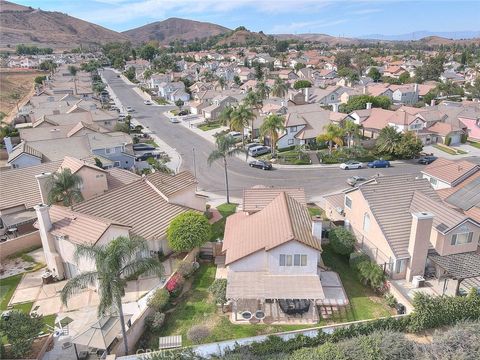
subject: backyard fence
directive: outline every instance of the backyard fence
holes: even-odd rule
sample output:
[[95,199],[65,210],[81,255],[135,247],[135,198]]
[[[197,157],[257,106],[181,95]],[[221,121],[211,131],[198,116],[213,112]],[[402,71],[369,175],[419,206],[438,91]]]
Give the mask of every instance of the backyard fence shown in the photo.
[[13,238],[1,243],[0,244],[0,260],[3,260],[9,256],[34,247],[39,247],[42,245],[40,235],[38,229],[37,231]]

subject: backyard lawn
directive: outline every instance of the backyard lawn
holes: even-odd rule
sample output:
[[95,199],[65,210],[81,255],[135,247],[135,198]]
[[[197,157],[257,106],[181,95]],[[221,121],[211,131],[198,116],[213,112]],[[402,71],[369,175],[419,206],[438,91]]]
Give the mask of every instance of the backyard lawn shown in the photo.
[[225,203],[218,206],[217,209],[220,213],[223,218],[213,224],[212,225],[212,233],[210,241],[216,242],[218,238],[223,239],[226,218],[231,215],[235,213],[237,208],[238,204],[234,204],[230,203],[230,204]]
[[[211,331],[210,336],[203,341],[204,343],[215,342],[229,339],[254,336],[264,334],[300,329],[310,327],[307,325],[274,325],[254,324],[236,325],[231,323],[226,315],[222,314],[213,302],[208,291],[208,287],[214,281],[216,268],[213,264],[202,264],[198,271],[195,273],[191,289],[179,303],[172,313],[168,314],[162,331],[158,336],[182,335],[182,343],[184,346],[193,344],[187,339],[187,333],[190,328],[195,325],[206,325]],[[150,346],[158,346],[158,337],[151,339]]]
[[0,311],[6,310],[9,302],[16,288],[20,282],[22,278],[23,274],[19,274],[6,278],[0,280]]
[[219,128],[221,127],[221,123],[219,122],[205,122],[207,123],[203,123],[197,126],[197,128],[203,131],[207,131]]
[[350,267],[347,259],[336,254],[326,244],[323,248],[322,258],[326,266],[338,273],[342,281],[345,290],[350,301],[351,306],[339,314],[335,318],[335,322],[343,322],[360,320],[380,317],[392,315],[392,310],[386,304],[383,297],[379,296],[372,290],[368,287],[364,286],[360,281],[355,270]]

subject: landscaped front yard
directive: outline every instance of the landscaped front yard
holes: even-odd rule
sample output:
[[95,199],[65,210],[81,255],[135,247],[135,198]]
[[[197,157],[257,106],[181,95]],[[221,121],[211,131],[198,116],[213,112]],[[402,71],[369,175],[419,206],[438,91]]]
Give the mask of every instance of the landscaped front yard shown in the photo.
[[206,122],[198,125],[197,128],[203,131],[207,131],[219,128],[222,126],[221,123],[217,121],[218,122]]
[[212,224],[212,232],[211,236],[210,241],[216,242],[218,238],[223,240],[226,218],[236,212],[237,204],[230,203],[230,204],[225,203],[218,206],[217,209],[220,213],[222,215],[222,219]]

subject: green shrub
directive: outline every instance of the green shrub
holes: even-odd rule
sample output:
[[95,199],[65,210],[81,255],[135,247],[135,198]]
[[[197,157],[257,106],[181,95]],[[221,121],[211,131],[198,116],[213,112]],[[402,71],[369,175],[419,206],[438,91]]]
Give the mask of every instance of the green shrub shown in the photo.
[[463,133],[461,136],[461,143],[464,144],[467,142],[468,136],[467,134]]
[[32,315],[26,314],[22,312],[14,310],[10,314],[8,321],[2,317],[0,320],[0,336],[6,336],[8,342],[11,346],[10,350],[15,358],[24,358],[30,351],[34,341],[38,336],[45,324],[43,317],[36,314]]
[[329,242],[331,246],[335,253],[346,256],[350,255],[354,250],[355,241],[355,236],[350,232],[346,229],[342,227],[336,227],[329,232]]
[[445,139],[445,145],[450,146],[451,142],[451,138],[448,134]]
[[354,252],[350,254],[349,263],[350,267],[356,270],[358,270],[358,265],[363,262],[366,261],[370,261],[370,257],[366,254],[362,252]]
[[164,288],[160,288],[155,291],[155,292],[148,301],[148,306],[153,308],[158,311],[159,311],[163,310],[168,303],[170,299],[170,295],[169,291]]
[[206,218],[201,214],[192,211],[188,211],[175,217],[170,224],[167,230],[167,237],[170,248],[178,252],[190,251],[190,250],[203,244],[211,237],[211,226]]
[[146,317],[145,322],[147,329],[151,332],[155,333],[159,333],[162,329],[162,327],[165,321],[165,314],[161,312],[157,311],[156,312]]
[[390,308],[395,308],[398,303],[395,297],[390,293],[386,293],[384,296],[386,302],[388,306],[392,307]]
[[381,291],[383,288],[386,280],[386,276],[381,267],[375,263],[370,261],[361,262],[358,266],[358,274],[361,280],[366,284],[370,286],[377,291]]
[[216,279],[210,286],[208,289],[209,291],[212,295],[214,297],[215,303],[219,304],[223,304],[227,301],[226,296],[227,279]]

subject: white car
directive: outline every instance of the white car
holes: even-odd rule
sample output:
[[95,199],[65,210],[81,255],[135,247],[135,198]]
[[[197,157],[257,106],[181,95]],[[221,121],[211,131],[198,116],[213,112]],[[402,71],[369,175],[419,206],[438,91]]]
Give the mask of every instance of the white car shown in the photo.
[[128,106],[126,108],[127,113],[128,112],[134,112],[134,109],[132,107]]
[[243,138],[243,137],[242,133],[236,131],[232,131],[228,133],[227,136],[229,136],[235,139],[236,140],[242,140]]
[[340,165],[340,168],[345,170],[354,169],[361,169],[363,166],[361,162],[350,160]]
[[147,100],[144,101],[144,104],[147,105],[151,105],[154,103],[152,101],[147,99]]
[[174,117],[169,117],[170,122],[173,123],[180,123],[180,120],[178,118]]

